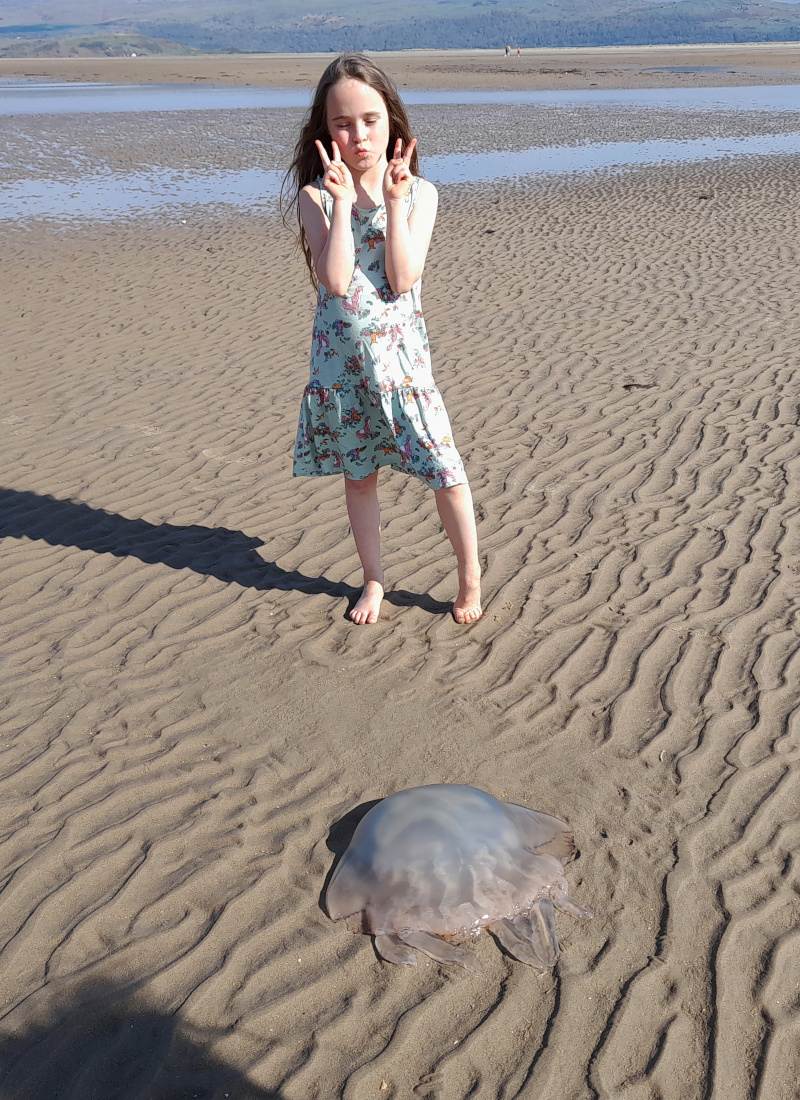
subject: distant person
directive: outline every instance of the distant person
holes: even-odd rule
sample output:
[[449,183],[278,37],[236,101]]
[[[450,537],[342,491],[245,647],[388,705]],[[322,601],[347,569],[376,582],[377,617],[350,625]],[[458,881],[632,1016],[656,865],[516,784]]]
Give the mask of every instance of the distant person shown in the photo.
[[505,49],[505,55],[507,58],[510,54],[510,46],[506,44]]
[[516,49],[517,57],[519,58],[521,55],[521,50],[519,44]]
[[434,490],[439,515],[457,557],[459,588],[451,613],[457,623],[471,625],[482,616],[477,538],[471,492],[442,399],[434,381],[420,299],[420,282],[437,211],[437,189],[419,176],[416,146],[403,104],[390,78],[366,55],[346,53],[335,59],[323,72],[295,149],[295,157],[285,179],[291,206],[297,205],[301,244],[318,297],[312,337],[311,376],[303,396],[294,460],[294,476],[344,475],[345,497],[351,528],[363,570],[363,590],[349,617],[358,625],[377,622],[384,592],[377,486],[380,466],[390,466],[417,477]]

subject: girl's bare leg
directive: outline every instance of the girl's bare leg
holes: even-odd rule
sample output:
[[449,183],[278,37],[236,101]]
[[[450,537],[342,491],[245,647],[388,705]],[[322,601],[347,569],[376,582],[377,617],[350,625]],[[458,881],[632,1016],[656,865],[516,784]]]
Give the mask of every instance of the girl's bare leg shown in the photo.
[[471,493],[467,483],[435,490],[435,498],[440,518],[456,555],[459,580],[459,591],[453,607],[453,618],[460,624],[470,624],[480,619],[483,613],[481,605],[480,577],[481,573],[478,552],[476,527]]
[[381,565],[381,541],[380,512],[377,493],[378,471],[359,481],[345,478],[345,492],[349,520],[364,574],[364,586],[361,596],[349,613],[353,622],[359,625],[377,623],[384,591],[383,585],[384,577]]

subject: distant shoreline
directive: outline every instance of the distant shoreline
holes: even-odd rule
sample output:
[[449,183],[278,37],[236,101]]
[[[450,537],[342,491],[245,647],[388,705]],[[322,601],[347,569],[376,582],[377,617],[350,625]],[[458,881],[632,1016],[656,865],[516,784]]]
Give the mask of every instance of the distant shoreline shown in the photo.
[[[401,87],[430,88],[562,89],[721,86],[800,83],[800,42],[781,43],[620,46],[522,49],[521,56],[504,56],[502,49],[412,50],[373,52]],[[206,83],[281,87],[314,86],[331,53],[290,54],[215,54],[183,56],[44,58],[0,58],[0,78],[24,78],[117,83]]]

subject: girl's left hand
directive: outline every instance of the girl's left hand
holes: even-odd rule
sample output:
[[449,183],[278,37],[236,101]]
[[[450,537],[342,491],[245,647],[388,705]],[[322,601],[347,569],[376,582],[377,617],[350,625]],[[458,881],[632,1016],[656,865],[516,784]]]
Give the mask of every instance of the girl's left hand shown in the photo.
[[417,142],[415,138],[409,142],[404,155],[402,149],[402,139],[398,138],[395,145],[394,156],[388,164],[383,180],[383,194],[385,202],[402,200],[408,193],[411,187],[413,179],[410,169],[410,160]]

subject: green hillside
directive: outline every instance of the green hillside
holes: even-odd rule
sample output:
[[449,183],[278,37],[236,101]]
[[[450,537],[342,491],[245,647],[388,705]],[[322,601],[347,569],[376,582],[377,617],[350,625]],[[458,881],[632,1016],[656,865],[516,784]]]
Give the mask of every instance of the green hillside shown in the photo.
[[337,51],[344,48],[371,49],[502,47],[506,42],[526,46],[580,46],[800,40],[800,5],[769,0],[669,0],[661,3],[647,0],[481,0],[292,0],[139,0],[134,4],[120,0],[39,0],[34,7],[16,0],[0,0],[0,40],[107,36],[113,33],[136,34],[201,50],[278,51]]
[[62,38],[6,39],[0,38],[0,58],[128,57],[133,56],[181,56],[197,53],[194,49],[171,41],[135,34],[90,34],[86,35],[73,35]]

